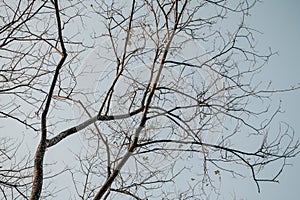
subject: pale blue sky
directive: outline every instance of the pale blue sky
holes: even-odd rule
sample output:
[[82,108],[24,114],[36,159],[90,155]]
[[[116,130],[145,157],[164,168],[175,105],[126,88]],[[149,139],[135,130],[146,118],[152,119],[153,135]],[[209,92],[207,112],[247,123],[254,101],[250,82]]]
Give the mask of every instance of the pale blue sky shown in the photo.
[[[274,87],[282,89],[294,84],[300,83],[300,67],[297,62],[300,57],[300,52],[299,48],[300,44],[300,24],[298,21],[300,18],[300,1],[294,0],[267,0],[262,3],[257,4],[251,13],[251,15],[246,21],[249,25],[264,33],[256,35],[259,49],[263,52],[267,51],[270,46],[275,51],[279,51],[278,56],[274,56],[267,64],[261,76],[263,80],[267,82],[271,79]],[[235,179],[222,173],[222,178],[221,195],[219,199],[229,200],[233,199],[242,200],[267,200],[298,199],[300,195],[300,191],[298,188],[298,180],[300,177],[298,170],[300,167],[300,156],[291,161],[295,166],[288,166],[282,174],[280,178],[280,184],[270,183],[266,183],[261,185],[262,192],[258,195],[255,183],[250,179]],[[300,107],[298,103],[300,99],[300,90],[274,96],[273,104],[278,105],[280,99],[283,100],[282,106],[286,113],[280,115],[278,119],[288,122],[295,130],[297,137],[300,138],[300,126],[299,119]],[[50,152],[48,152],[48,159],[50,156]]]
[[[262,3],[260,3],[252,10],[251,15],[245,22],[263,33],[257,36],[259,49],[263,52],[267,50],[271,46],[273,51],[277,51],[280,53],[274,56],[267,64],[261,76],[266,81],[272,79],[273,86],[282,89],[298,83],[300,84],[300,67],[298,61],[300,58],[300,1],[296,0],[266,0]],[[299,199],[300,193],[298,180],[300,179],[299,168],[300,170],[300,154],[296,159],[288,161],[294,166],[287,166],[280,177],[280,184],[270,183],[261,184],[261,193],[257,194],[257,189],[254,182],[250,180],[234,179],[226,176],[222,177],[222,193],[219,199],[234,199],[235,194],[237,200],[253,200],[279,200],[286,199],[293,200]],[[280,115],[279,119],[288,122],[295,130],[296,137],[300,138],[300,107],[299,103],[300,97],[300,90],[274,96],[274,104],[278,105],[279,99],[283,100],[282,107],[286,112]],[[52,150],[47,153],[47,159],[51,156],[51,152],[54,156],[55,151]],[[64,148],[68,148],[68,143],[73,141],[66,140],[64,144]],[[54,158],[59,160],[62,155],[56,154]]]
[[[265,51],[271,46],[273,51],[278,51],[278,56],[274,56],[268,63],[265,68],[261,77],[266,80],[272,79],[273,86],[279,88],[283,88],[300,83],[300,67],[299,63],[300,55],[300,1],[294,0],[266,0],[257,5],[251,13],[251,17],[247,18],[247,23],[263,33],[257,37],[259,43],[258,45],[260,50]],[[299,185],[300,173],[299,175],[300,163],[300,156],[289,162],[294,166],[287,166],[281,175],[279,184],[273,183],[266,183],[261,185],[262,193],[258,195],[254,184],[249,185],[249,182],[241,180],[229,180],[230,182],[224,182],[228,180],[224,180],[223,184],[236,184],[235,189],[236,199],[253,199],[266,200],[299,199],[300,194]],[[287,111],[279,116],[280,120],[288,122],[295,130],[296,137],[300,138],[300,107],[299,103],[300,97],[300,90],[297,91],[274,96],[274,101],[275,105],[280,99],[283,100],[282,108]],[[225,199],[231,199],[229,194]],[[224,193],[232,193],[232,191],[227,191]]]
[[[294,0],[267,0],[262,3],[257,4],[251,13],[251,16],[247,19],[246,23],[264,33],[256,35],[259,49],[263,52],[267,51],[270,46],[275,51],[280,52],[269,61],[260,77],[265,81],[272,80],[273,87],[283,89],[295,84],[300,83],[300,67],[297,62],[300,57],[300,52],[299,48],[300,44],[300,24],[298,21],[300,18],[300,1]],[[261,185],[261,193],[257,194],[257,189],[255,183],[250,179],[234,179],[222,173],[222,178],[221,195],[219,199],[256,200],[267,200],[298,199],[300,195],[300,191],[298,188],[298,180],[300,177],[298,170],[300,167],[300,156],[291,161],[295,166],[288,166],[280,177],[280,184],[270,183],[265,183]],[[290,93],[275,95],[273,103],[277,106],[280,99],[283,100],[282,106],[286,113],[280,115],[277,120],[282,120],[287,122],[295,129],[296,137],[300,138],[300,125],[299,120],[300,106],[297,104],[300,99],[300,90]]]

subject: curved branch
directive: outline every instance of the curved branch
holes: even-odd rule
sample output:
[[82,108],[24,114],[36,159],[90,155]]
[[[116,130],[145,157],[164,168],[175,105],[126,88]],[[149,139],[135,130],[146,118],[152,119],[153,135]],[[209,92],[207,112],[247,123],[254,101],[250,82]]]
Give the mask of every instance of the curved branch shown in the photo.
[[57,27],[58,35],[60,43],[62,50],[61,54],[62,56],[56,68],[50,88],[48,94],[41,120],[41,137],[40,142],[36,151],[35,157],[34,160],[34,170],[33,183],[30,198],[30,200],[38,200],[40,197],[42,191],[43,181],[43,164],[45,152],[47,145],[46,143],[47,139],[47,117],[54,90],[55,88],[60,71],[67,57],[67,53],[64,44],[62,33],[62,29],[60,16],[58,4],[58,0],[54,0],[53,2],[54,4],[57,23]]

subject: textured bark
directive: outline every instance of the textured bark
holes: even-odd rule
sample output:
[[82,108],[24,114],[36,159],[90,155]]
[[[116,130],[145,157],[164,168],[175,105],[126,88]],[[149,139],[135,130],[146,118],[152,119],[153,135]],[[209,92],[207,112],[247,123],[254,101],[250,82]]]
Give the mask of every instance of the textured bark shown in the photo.
[[96,122],[97,121],[102,121],[117,120],[127,118],[135,115],[143,111],[143,107],[140,108],[135,110],[127,114],[113,115],[108,115],[95,116],[83,122],[76,126],[70,128],[64,131],[63,131],[56,136],[50,139],[47,139],[46,144],[47,148],[55,145],[67,137],[72,135],[77,132],[78,132],[83,129]]
[[34,160],[34,170],[33,185],[30,197],[30,200],[36,200],[40,199],[41,194],[43,185],[43,162],[46,148],[47,130],[47,116],[50,106],[53,94],[58,78],[61,69],[66,59],[67,55],[63,40],[62,32],[62,28],[60,18],[59,10],[58,5],[58,1],[56,0],[54,1],[53,1],[55,9],[55,11],[57,22],[57,27],[58,35],[62,51],[61,52],[62,57],[61,58],[56,67],[54,75],[51,84],[47,97],[46,103],[42,114],[41,121],[41,139],[38,148],[37,148]]
[[42,138],[36,152],[34,160],[34,177],[33,181],[32,190],[30,198],[30,200],[37,200],[40,198],[41,190],[42,192],[43,178],[43,162],[45,153],[46,145],[44,138],[42,136]]

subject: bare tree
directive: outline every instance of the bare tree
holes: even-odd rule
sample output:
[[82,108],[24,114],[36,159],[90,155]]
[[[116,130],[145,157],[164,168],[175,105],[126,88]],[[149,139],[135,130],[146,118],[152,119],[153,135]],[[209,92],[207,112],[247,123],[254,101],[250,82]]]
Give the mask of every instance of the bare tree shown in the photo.
[[[260,54],[255,49],[255,30],[247,25],[246,20],[251,8],[258,2],[249,0],[233,1],[186,0],[96,1],[23,1],[18,2],[2,1],[0,5],[1,12],[0,49],[1,67],[0,71],[1,121],[21,124],[31,136],[24,136],[24,144],[30,139],[36,146],[27,148],[27,154],[17,149],[22,144],[10,146],[11,137],[21,142],[20,135],[13,133],[1,140],[1,152],[0,189],[5,199],[21,197],[32,200],[60,195],[66,190],[57,185],[58,174],[69,179],[68,184],[75,188],[69,198],[94,199],[120,198],[147,199],[160,197],[166,199],[202,199],[218,193],[218,184],[221,180],[221,173],[229,173],[235,176],[251,176],[260,192],[259,182],[276,182],[288,159],[296,156],[299,152],[299,142],[294,137],[293,130],[285,123],[280,124],[275,135],[273,120],[281,111],[281,106],[273,108],[271,95],[278,92],[288,92],[299,88],[299,86],[276,90],[269,84],[262,85],[256,76],[274,53]],[[73,163],[63,160],[63,169],[56,170],[58,158],[47,160],[47,153],[62,152],[63,144],[78,135],[80,146],[75,141],[68,143],[73,157]],[[273,163],[279,163],[279,168],[268,178],[261,174]],[[192,178],[185,178],[191,173]],[[195,170],[202,173],[195,174]]]

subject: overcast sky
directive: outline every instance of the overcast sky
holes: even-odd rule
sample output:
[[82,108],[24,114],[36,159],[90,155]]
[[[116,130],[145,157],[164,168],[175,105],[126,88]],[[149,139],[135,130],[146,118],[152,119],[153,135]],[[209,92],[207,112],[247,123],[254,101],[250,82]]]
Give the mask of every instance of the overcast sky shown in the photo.
[[[261,76],[264,81],[272,80],[273,88],[284,89],[294,84],[300,83],[300,67],[297,61],[300,59],[300,52],[299,48],[300,44],[300,25],[299,21],[300,17],[300,1],[294,0],[267,0],[262,3],[257,4],[251,13],[251,16],[247,19],[246,23],[264,33],[257,36],[258,42],[258,46],[261,52],[266,52],[270,46],[274,52],[278,50],[278,55],[275,55],[267,64]],[[266,200],[298,199],[300,195],[299,185],[298,181],[300,177],[299,171],[300,167],[300,156],[289,162],[294,166],[287,166],[280,177],[280,184],[270,183],[261,184],[261,193],[258,195],[256,186],[252,179],[235,179],[222,173],[221,199]],[[296,137],[300,138],[300,123],[299,119],[300,107],[298,103],[300,99],[300,90],[297,91],[274,96],[274,105],[278,105],[279,101],[283,100],[282,107],[286,112],[280,115],[277,120],[287,121],[295,130]]]
[[[271,80],[274,87],[282,89],[296,84],[300,84],[300,67],[298,61],[300,58],[300,1],[296,0],[266,0],[262,3],[260,3],[252,10],[251,15],[246,22],[250,25],[263,33],[257,37],[259,43],[259,47],[262,52],[267,51],[270,46],[273,51],[278,51],[278,55],[273,56],[264,70],[261,77],[266,80]],[[222,187],[220,199],[234,199],[234,195],[239,200],[266,200],[299,199],[300,194],[299,185],[300,175],[299,171],[300,167],[300,155],[293,160],[287,161],[293,164],[293,166],[287,166],[279,178],[280,184],[270,183],[261,184],[261,193],[258,194],[255,184],[249,180],[233,179],[224,175],[224,179],[222,179]],[[300,104],[300,90],[275,96],[274,100],[274,104],[278,104],[279,100],[283,100],[282,107],[286,112],[280,115],[279,119],[288,123],[294,128],[296,137],[300,138]],[[55,158],[62,156],[58,154]]]
[[[300,45],[300,1],[294,0],[266,0],[256,6],[251,13],[251,17],[247,18],[247,22],[263,33],[258,37],[259,41],[259,46],[262,51],[266,51],[271,46],[273,51],[278,51],[278,55],[273,57],[267,65],[263,72],[262,77],[267,80],[272,79],[272,83],[274,87],[284,88],[300,82],[300,65],[299,67],[300,51],[299,49]],[[287,166],[281,175],[279,184],[271,183],[262,184],[262,191],[259,195],[255,189],[255,185],[245,181],[229,179],[230,183],[224,180],[223,184],[231,184],[231,187],[226,187],[227,199],[231,199],[229,194],[233,194],[233,187],[236,194],[236,199],[243,199],[254,200],[252,199],[266,200],[299,199],[300,193],[299,186],[300,172],[299,174],[300,164],[300,158],[299,156],[292,161],[288,161],[294,166]],[[276,95],[273,102],[277,104],[280,99],[283,100],[282,108],[287,112],[280,115],[279,119],[288,122],[295,130],[296,137],[300,138],[300,107],[299,103],[300,97],[300,90],[294,92],[278,95]]]

